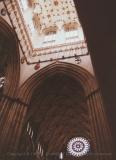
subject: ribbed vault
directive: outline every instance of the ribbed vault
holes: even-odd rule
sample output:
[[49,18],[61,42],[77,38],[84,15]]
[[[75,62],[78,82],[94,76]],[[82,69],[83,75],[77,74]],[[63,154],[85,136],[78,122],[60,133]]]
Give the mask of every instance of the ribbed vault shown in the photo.
[[27,110],[25,122],[24,123],[26,128],[28,122],[32,128],[34,132],[34,137],[35,151],[37,148],[39,142],[42,147],[44,152],[44,156],[50,153],[58,153],[62,151],[66,153],[66,146],[69,139],[76,136],[80,136],[85,137],[90,141],[91,145],[91,150],[94,154],[99,153],[96,156],[84,157],[86,159],[101,159],[100,153],[104,154],[104,159],[107,160],[107,155],[103,153],[110,152],[110,138],[110,133],[100,93],[98,86],[94,77],[88,72],[84,69],[78,66],[72,64],[61,62],[56,62],[44,68],[37,72],[28,79],[21,87],[19,91],[18,98],[26,104],[30,105]]
[[58,73],[53,76],[48,78],[39,89],[36,90],[31,101],[31,106],[29,112],[31,116],[28,121],[31,121],[32,126],[37,128],[37,141],[42,143],[45,150],[49,153],[54,154],[52,153],[57,154],[61,152],[66,152],[66,146],[69,140],[74,137],[81,136],[85,137],[89,140],[89,120],[88,109],[87,105],[85,101],[85,97],[84,92],[80,84],[69,76],[67,76],[64,74],[60,74]]

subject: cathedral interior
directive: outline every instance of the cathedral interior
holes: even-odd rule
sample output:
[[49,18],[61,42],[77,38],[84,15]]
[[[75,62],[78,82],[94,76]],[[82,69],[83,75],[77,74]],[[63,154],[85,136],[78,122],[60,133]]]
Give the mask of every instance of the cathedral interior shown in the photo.
[[115,104],[116,76],[115,72],[116,62],[115,58],[116,46],[116,34],[115,3],[103,0],[99,2],[99,0],[36,0],[0,0],[0,160],[89,160],[115,160],[116,146],[116,109]]

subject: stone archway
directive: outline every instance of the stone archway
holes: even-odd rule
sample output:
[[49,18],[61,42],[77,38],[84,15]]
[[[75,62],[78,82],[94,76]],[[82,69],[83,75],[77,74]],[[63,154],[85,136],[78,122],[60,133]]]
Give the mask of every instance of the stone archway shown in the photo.
[[1,59],[0,57],[1,64],[0,66],[4,75],[6,78],[6,85],[4,87],[4,94],[8,96],[14,96],[18,87],[20,72],[20,57],[18,44],[18,40],[15,32],[10,26],[4,19],[0,17],[0,42],[1,48],[0,53]]
[[3,155],[7,154],[7,151],[9,151],[10,145],[11,144],[12,145],[11,141],[12,133],[14,130],[13,124],[15,119],[15,117],[13,117],[13,113],[15,113],[17,108],[14,108],[14,101],[15,97],[18,87],[19,83],[20,71],[20,57],[19,53],[18,42],[15,32],[7,22],[1,17],[0,18],[0,76],[4,76],[5,78],[5,83],[1,93],[0,106],[0,135],[1,139],[0,144],[0,158]]
[[[89,137],[91,141],[92,147],[92,156],[91,154],[92,159],[103,160],[101,159],[108,160],[112,158],[111,153],[111,136],[110,131],[105,113],[99,88],[95,79],[91,74],[84,69],[78,66],[72,64],[60,62],[56,62],[42,69],[38,72],[31,76],[21,87],[18,95],[17,95],[20,100],[21,101],[25,104],[28,104],[27,109],[27,114],[25,111],[25,118],[26,118],[23,122],[25,125],[28,115],[28,110],[32,111],[29,113],[33,113],[33,107],[32,102],[33,97],[37,90],[38,90],[39,93],[41,86],[45,84],[44,83],[45,81],[50,79],[50,77],[54,77],[56,75],[61,75],[68,76],[70,77],[80,85],[83,91],[84,95],[84,100],[88,109],[87,108],[89,123]],[[42,98],[41,95],[40,98]]]

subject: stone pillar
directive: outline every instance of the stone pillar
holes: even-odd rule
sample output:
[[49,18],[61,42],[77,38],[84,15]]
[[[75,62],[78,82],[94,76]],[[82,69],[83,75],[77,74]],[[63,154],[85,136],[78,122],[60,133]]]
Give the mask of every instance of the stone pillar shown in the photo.
[[15,154],[18,153],[18,146],[21,134],[23,127],[25,117],[27,109],[27,108],[26,104],[19,102],[21,101],[11,99],[6,97],[3,97],[1,101],[0,108],[0,140],[0,156],[2,156],[2,160],[11,159],[15,159],[17,155]]
[[112,146],[111,148],[112,140],[111,135],[107,119],[106,120],[106,115],[104,109],[104,107],[102,101],[102,100],[99,89],[98,91],[97,89],[96,91],[92,93],[92,94],[87,97],[87,101],[89,109],[89,112],[91,124],[91,136],[93,143],[93,158],[96,157],[96,160],[111,160],[112,158],[112,152],[111,154]]

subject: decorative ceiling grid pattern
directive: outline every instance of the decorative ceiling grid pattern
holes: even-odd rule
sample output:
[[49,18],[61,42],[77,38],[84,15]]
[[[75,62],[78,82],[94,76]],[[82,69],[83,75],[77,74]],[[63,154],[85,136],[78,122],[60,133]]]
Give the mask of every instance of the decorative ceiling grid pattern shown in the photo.
[[[36,48],[40,48],[43,46],[51,46],[51,42],[53,46],[54,45],[69,43],[71,41],[72,42],[84,40],[83,32],[79,22],[77,13],[73,0],[26,0],[21,0],[17,2],[19,2],[23,17],[32,42],[35,49]],[[68,36],[68,40],[67,42],[67,38]],[[74,40],[72,40],[73,38],[74,36]]]

